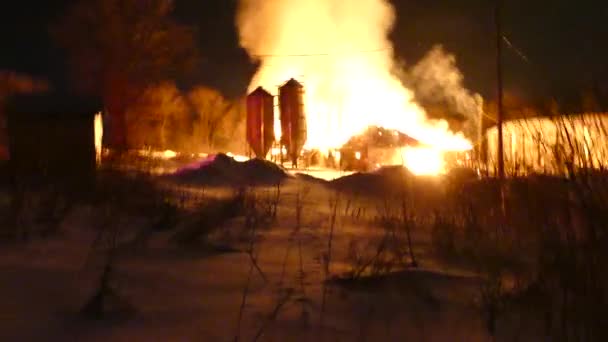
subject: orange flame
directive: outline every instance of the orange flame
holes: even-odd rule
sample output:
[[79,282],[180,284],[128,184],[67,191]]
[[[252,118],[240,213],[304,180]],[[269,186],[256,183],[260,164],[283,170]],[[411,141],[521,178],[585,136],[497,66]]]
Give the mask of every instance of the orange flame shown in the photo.
[[298,1],[268,0],[241,0],[237,20],[242,45],[254,59],[260,62],[260,66],[250,85],[250,91],[259,86],[271,90],[292,77],[304,84],[304,106],[307,118],[308,136],[305,147],[326,150],[342,147],[352,136],[360,134],[371,125],[400,131],[431,147],[422,149],[408,148],[403,157],[404,163],[413,173],[436,174],[443,171],[443,151],[462,151],[471,149],[471,144],[462,134],[450,132],[447,122],[428,120],[424,109],[414,102],[413,93],[403,85],[399,78],[394,74],[395,66],[392,45],[387,38],[395,18],[394,8],[385,0],[320,0]]

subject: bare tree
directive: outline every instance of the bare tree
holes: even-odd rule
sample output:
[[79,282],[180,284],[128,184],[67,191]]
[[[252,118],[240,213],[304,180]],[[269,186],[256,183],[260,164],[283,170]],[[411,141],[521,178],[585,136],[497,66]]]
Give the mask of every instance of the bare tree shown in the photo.
[[165,81],[146,88],[136,102],[128,107],[126,114],[127,128],[130,133],[128,139],[128,146],[133,148],[150,147],[163,150],[170,149],[181,150],[185,149],[191,128],[191,118],[185,98],[173,82]]
[[111,131],[107,143],[118,150],[127,146],[127,132],[125,114],[128,106],[147,85],[166,79],[171,79],[192,69],[196,64],[195,34],[192,28],[177,23],[170,17],[173,7],[173,0],[81,0],[71,7],[65,16],[51,28],[51,32],[58,45],[67,51],[75,85],[81,90],[100,96],[111,118]]
[[236,127],[238,120],[235,113],[238,109],[238,103],[232,102],[225,99],[222,94],[215,90],[204,86],[198,86],[189,92],[188,97],[193,110],[196,114],[195,127],[195,137],[199,137],[203,139],[203,145],[207,148],[211,150],[220,146],[222,136],[229,135]]

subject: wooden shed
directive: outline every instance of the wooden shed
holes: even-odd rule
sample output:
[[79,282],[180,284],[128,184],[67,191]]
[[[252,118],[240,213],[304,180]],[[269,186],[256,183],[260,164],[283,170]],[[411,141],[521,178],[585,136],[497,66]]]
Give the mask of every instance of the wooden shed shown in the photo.
[[51,184],[86,187],[94,182],[96,163],[94,136],[94,116],[100,107],[95,101],[54,94],[20,96],[12,99],[7,107],[9,140],[9,155],[11,166],[18,181],[28,184]]

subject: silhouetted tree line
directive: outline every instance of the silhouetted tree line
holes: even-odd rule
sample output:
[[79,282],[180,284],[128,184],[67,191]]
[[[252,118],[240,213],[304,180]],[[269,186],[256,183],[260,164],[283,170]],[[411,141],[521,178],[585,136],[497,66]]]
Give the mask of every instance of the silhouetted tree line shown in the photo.
[[242,152],[245,146],[245,115],[243,101],[226,99],[216,90],[202,86],[197,86],[187,92],[181,92],[173,82],[166,81],[148,87],[136,101],[129,105],[126,111],[127,137],[127,147],[136,149],[147,148],[158,150],[171,150],[191,152],[213,152],[218,151],[229,152]]

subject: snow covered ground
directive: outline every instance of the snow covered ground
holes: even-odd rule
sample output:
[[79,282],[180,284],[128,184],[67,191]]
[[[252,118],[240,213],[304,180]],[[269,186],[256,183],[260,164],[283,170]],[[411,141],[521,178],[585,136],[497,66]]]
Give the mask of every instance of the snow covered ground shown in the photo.
[[316,178],[328,181],[334,180],[341,177],[353,174],[355,172],[349,171],[345,171],[326,168],[309,168],[305,169],[288,169],[288,172],[293,175],[304,174]]
[[[78,312],[96,288],[104,259],[102,253],[90,248],[100,235],[95,227],[102,208],[82,205],[75,207],[63,221],[59,234],[22,243],[8,242],[0,247],[0,340],[7,341],[342,341],[484,341],[489,339],[480,315],[473,304],[478,292],[479,279],[468,271],[445,267],[430,254],[430,233],[425,224],[413,231],[412,239],[420,267],[395,270],[387,274],[355,281],[339,280],[354,268],[353,253],[373,254],[384,232],[375,222],[379,209],[377,200],[363,196],[340,195],[325,185],[300,178],[288,178],[282,183],[276,221],[258,229],[253,249],[259,268],[253,267],[248,253],[249,239],[243,232],[243,219],[233,219],[208,239],[210,244],[230,248],[214,249],[206,245],[178,246],[170,240],[176,229],[151,233],[142,246],[124,245],[117,256],[114,284],[118,290],[138,311],[132,317],[97,321],[84,318]],[[121,231],[120,241],[128,242],[151,222],[155,213],[139,216],[123,214],[119,210],[113,220]],[[201,193],[205,196],[228,196],[232,189],[191,186],[188,191]],[[308,173],[317,178],[332,179],[335,175],[322,169]],[[272,196],[276,188],[269,186],[256,189],[259,196]],[[426,185],[425,191],[442,191],[438,182],[435,189]],[[325,260],[329,260],[329,275],[325,274]],[[510,329],[505,328],[505,338],[509,340]],[[332,201],[339,201],[336,210],[332,205]]]

